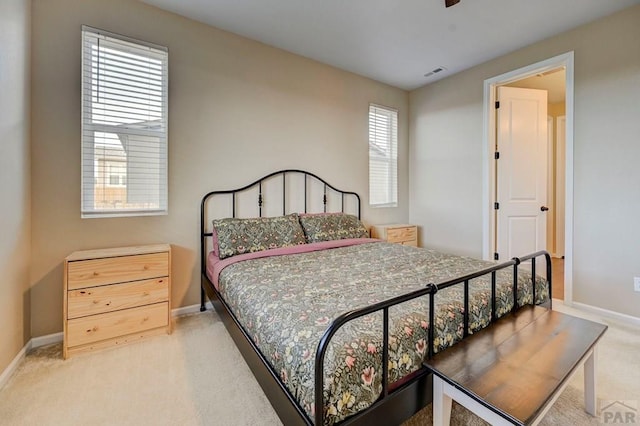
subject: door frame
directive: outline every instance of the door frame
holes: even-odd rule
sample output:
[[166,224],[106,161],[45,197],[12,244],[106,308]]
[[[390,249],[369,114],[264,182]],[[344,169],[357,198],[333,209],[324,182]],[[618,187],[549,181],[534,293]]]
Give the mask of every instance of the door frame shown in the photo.
[[495,244],[496,233],[493,208],[495,200],[494,182],[496,178],[494,158],[496,134],[496,116],[495,112],[496,90],[497,86],[506,84],[561,67],[565,68],[566,98],[565,102],[566,114],[565,197],[565,254],[564,277],[564,304],[570,306],[572,302],[573,226],[573,184],[574,174],[573,170],[574,124],[574,51],[565,53],[497,76],[484,80],[483,115],[483,206],[483,258],[487,260],[493,260],[493,248]]

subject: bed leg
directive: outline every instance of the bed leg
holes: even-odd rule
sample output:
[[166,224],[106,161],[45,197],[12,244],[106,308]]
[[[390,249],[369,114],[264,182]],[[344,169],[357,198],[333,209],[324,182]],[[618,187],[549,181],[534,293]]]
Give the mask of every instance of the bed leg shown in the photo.
[[201,299],[200,312],[204,312],[206,310],[205,301],[205,293],[204,288],[201,284]]

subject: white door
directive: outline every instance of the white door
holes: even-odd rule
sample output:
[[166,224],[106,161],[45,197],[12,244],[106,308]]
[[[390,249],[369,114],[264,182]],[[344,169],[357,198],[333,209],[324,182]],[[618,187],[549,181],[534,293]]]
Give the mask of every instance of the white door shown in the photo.
[[547,92],[543,90],[527,89],[508,87],[498,87],[497,96],[499,107],[497,111],[497,150],[500,156],[496,161],[496,228],[496,251],[500,261],[546,249],[547,185]]

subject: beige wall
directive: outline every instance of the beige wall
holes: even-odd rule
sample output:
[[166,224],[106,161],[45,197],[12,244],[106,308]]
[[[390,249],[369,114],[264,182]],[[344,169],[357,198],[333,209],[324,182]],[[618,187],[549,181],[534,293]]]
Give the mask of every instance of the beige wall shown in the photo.
[[575,51],[574,218],[574,266],[573,271],[574,301],[640,317],[640,293],[633,292],[633,276],[640,276],[640,222],[637,215],[640,210],[640,166],[640,119],[640,6],[635,6],[614,15],[516,51],[410,93],[410,220],[422,226],[424,246],[477,256],[482,256],[482,164],[485,155],[482,151],[483,124],[482,109],[484,80],[569,51]]
[[0,291],[0,375],[30,338],[29,281],[30,231],[30,202],[29,87],[29,37],[30,25],[29,0],[3,0],[0,4],[0,201],[2,208],[0,215]]
[[566,106],[565,102],[558,102],[556,103],[549,103],[548,106],[548,115],[554,117],[564,116],[566,113]]
[[[33,0],[33,77],[32,81],[33,207],[32,305],[34,337],[62,330],[62,260],[73,250],[146,243],[167,242],[173,244],[173,308],[199,303],[198,248],[199,202],[205,191],[239,186],[278,168],[303,168],[325,177],[335,186],[364,194],[363,218],[370,223],[407,220],[408,216],[408,93],[400,90],[191,21],[132,0]],[[82,23],[166,46],[169,50],[169,216],[110,219],[80,219],[80,31]],[[400,207],[393,209],[367,209],[368,169],[367,122],[369,101],[399,108],[399,155]]]

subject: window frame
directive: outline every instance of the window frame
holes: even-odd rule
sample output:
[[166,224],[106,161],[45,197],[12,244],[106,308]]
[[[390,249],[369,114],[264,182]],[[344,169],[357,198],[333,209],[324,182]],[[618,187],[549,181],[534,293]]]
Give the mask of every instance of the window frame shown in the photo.
[[[168,211],[168,82],[169,78],[168,59],[168,48],[158,45],[82,24],[81,39],[81,218],[121,217],[167,215]],[[91,57],[87,57],[88,52],[86,45],[91,44],[93,38],[109,43],[118,44],[117,49],[123,52],[131,53],[155,59],[160,62],[160,111],[158,120],[147,121],[147,128],[142,128],[145,122],[121,124],[113,124],[93,122],[92,110],[94,102],[92,97],[94,80],[99,73],[93,70],[94,63]],[[158,161],[158,176],[151,189],[157,189],[157,207],[130,207],[96,208],[95,200],[98,176],[96,175],[99,159],[95,156],[96,142],[96,134],[107,134],[116,135],[125,150],[125,142],[131,136],[141,138],[158,138],[156,151],[149,154],[133,157],[137,161]],[[126,190],[130,190],[128,170],[130,158],[125,157],[125,165],[127,175],[123,178],[125,183],[117,186]],[[121,96],[121,102],[132,102],[130,97]],[[106,175],[101,178],[107,182],[110,178]],[[131,51],[127,52],[127,44],[131,44]],[[110,161],[105,158],[104,163]],[[148,125],[153,122],[153,126]]]

